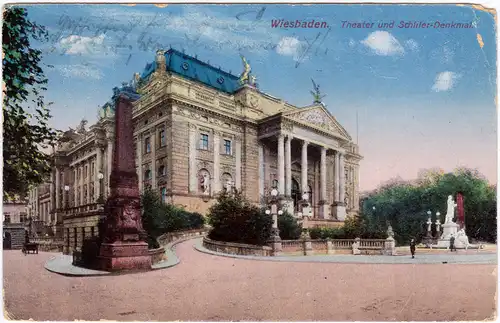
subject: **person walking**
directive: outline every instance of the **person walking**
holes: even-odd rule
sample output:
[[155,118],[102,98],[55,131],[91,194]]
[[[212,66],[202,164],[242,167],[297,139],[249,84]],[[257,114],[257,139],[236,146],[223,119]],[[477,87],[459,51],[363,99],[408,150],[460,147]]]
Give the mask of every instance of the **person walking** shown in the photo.
[[455,239],[456,238],[452,235],[451,234],[450,241],[450,251],[456,251],[456,249],[454,245]]
[[410,250],[412,257],[412,259],[415,258],[415,254],[416,246],[415,239],[412,238],[410,242]]

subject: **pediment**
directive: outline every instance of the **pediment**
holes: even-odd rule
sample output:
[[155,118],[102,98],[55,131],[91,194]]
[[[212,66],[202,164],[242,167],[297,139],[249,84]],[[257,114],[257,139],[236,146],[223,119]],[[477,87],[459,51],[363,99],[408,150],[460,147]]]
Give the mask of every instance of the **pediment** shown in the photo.
[[288,112],[283,114],[283,117],[287,118],[306,125],[314,127],[333,134],[339,135],[344,138],[348,140],[353,140],[348,133],[328,111],[325,107],[321,105],[316,105],[318,106],[309,107],[296,110]]

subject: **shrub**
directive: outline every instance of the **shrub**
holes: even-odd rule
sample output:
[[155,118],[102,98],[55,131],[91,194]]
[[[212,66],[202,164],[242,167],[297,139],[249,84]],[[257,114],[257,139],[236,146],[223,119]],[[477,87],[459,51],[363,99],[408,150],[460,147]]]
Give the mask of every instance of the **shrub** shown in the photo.
[[295,240],[300,238],[302,230],[302,225],[297,223],[297,219],[287,212],[285,212],[278,216],[278,226],[280,234],[281,239],[286,240]]
[[218,196],[217,203],[210,208],[208,217],[209,223],[212,227],[209,236],[211,239],[228,242],[237,242],[251,244],[262,245],[266,243],[271,236],[272,218],[264,213],[245,199],[240,192],[235,192],[234,195],[223,193]]

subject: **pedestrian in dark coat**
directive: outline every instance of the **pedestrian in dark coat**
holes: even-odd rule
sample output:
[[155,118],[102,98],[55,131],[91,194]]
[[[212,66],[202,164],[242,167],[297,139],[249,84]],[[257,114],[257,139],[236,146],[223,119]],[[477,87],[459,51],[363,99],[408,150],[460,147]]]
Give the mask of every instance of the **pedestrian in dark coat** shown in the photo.
[[416,258],[415,257],[416,244],[415,239],[411,239],[410,244],[410,250],[412,257],[412,258]]
[[450,238],[450,251],[456,251],[456,249],[454,245],[455,237],[452,235]]

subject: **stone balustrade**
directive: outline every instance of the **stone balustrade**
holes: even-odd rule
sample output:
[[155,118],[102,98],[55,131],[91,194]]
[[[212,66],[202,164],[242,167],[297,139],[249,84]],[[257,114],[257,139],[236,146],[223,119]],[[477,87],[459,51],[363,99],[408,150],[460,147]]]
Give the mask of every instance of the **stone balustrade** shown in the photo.
[[40,251],[54,252],[62,252],[63,250],[64,244],[64,240],[59,238],[53,237],[30,237],[30,242],[38,244],[38,247]]
[[150,249],[149,248],[148,253],[151,258],[151,261],[153,265],[155,264],[163,261],[167,259],[166,258],[165,249],[162,247],[154,249]]
[[94,203],[90,203],[92,204],[88,204],[75,207],[67,208],[63,210],[64,216],[66,217],[84,214],[94,212],[102,212],[103,210],[103,206],[102,204]]
[[270,256],[272,255],[272,248],[267,246],[260,246],[245,244],[229,242],[224,242],[212,240],[204,236],[203,242],[203,246],[207,249],[213,251],[227,254],[242,255]]
[[[290,253],[313,254],[313,253],[320,254],[335,254],[337,253],[352,254],[352,245],[356,239],[302,239],[300,240],[281,240],[283,254]],[[385,239],[361,239],[359,249],[363,251],[366,254],[389,254],[391,253],[385,252],[387,240]]]
[[208,231],[207,229],[193,229],[195,230],[191,230],[172,232],[164,234],[157,238],[159,245],[164,247],[166,245],[170,243],[175,241],[187,239],[193,237],[206,235]]

